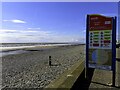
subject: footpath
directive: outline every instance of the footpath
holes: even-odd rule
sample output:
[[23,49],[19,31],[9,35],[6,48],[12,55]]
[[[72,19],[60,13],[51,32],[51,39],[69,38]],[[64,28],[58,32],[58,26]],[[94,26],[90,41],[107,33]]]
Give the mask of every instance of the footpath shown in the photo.
[[91,83],[89,88],[106,88],[119,89],[120,90],[120,49],[117,49],[116,52],[116,76],[115,83],[115,87],[111,87],[112,83],[112,71],[100,70],[95,70],[93,76]]

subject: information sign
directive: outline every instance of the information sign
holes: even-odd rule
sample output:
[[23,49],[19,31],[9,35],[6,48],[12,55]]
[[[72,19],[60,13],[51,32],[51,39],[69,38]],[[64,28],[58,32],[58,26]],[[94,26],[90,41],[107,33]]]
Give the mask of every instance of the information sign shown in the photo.
[[88,60],[88,67],[97,68],[107,69],[111,70],[112,66],[112,33],[113,27],[112,29],[113,23],[113,18],[111,17],[107,17],[100,15],[96,15],[92,14],[94,15],[89,15],[88,26],[88,38],[89,38],[88,42],[89,40],[88,45],[88,50],[89,48],[88,53],[89,55],[87,56],[89,57]]

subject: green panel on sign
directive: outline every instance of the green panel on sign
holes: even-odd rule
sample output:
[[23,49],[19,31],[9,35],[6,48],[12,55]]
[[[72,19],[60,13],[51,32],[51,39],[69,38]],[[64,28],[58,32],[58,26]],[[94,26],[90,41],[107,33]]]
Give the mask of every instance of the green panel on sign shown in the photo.
[[99,32],[94,32],[94,34],[99,34]]
[[94,37],[98,37],[100,35],[94,35]]
[[98,41],[93,41],[96,43],[98,43]]
[[104,37],[104,40],[111,40],[111,37]]
[[93,40],[99,40],[99,38],[93,38]]
[[104,34],[104,36],[109,36],[110,37],[112,35],[108,34]]
[[105,34],[110,34],[112,32],[108,31],[104,31]]

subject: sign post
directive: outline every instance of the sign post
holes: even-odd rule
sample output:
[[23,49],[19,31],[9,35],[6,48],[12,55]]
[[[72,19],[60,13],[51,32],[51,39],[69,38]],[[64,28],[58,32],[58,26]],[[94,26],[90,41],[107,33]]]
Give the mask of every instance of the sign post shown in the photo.
[[112,70],[113,72],[113,77],[114,79],[112,79],[113,81],[113,86],[115,86],[115,62],[116,55],[115,51],[116,53],[116,18],[112,17],[108,17],[96,14],[91,14],[93,15],[87,15],[87,23],[86,40],[86,68],[94,68],[108,70]]
[[115,78],[116,74],[115,75],[116,71],[116,18],[117,20],[116,16],[114,19],[113,17],[113,29],[112,34],[113,32],[112,37],[113,37],[112,40],[113,38],[112,42],[113,40],[112,45],[112,52],[113,50],[112,56],[113,54],[112,59],[112,63],[113,61],[112,66],[113,75],[112,78],[112,86],[115,86],[115,80],[116,76]]

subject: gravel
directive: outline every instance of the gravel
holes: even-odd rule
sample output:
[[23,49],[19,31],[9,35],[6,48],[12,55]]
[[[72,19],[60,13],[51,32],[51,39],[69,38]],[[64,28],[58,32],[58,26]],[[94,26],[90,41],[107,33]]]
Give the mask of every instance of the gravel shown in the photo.
[[[63,46],[49,49],[41,50],[32,50],[28,52],[30,53],[18,54],[14,55],[10,55],[2,57],[2,87],[7,88],[43,88],[49,84],[50,84],[50,82],[54,80],[62,74],[66,70],[70,68],[75,63],[79,60],[81,60],[85,59],[85,46],[83,45],[79,45],[77,46]],[[49,66],[48,63],[48,57],[51,56],[52,66]]]

